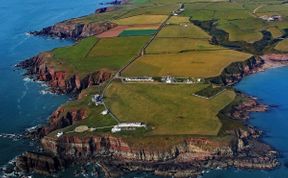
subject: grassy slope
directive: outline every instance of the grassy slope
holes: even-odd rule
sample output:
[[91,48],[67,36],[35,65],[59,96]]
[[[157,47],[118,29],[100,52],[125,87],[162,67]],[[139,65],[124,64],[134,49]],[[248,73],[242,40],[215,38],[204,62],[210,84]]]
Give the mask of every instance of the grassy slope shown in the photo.
[[[140,84],[123,85],[114,82],[108,91],[108,102],[115,110],[120,119],[140,121],[147,120],[155,129],[151,134],[203,134],[214,135],[218,132],[220,125],[216,115],[219,110],[233,100],[234,93],[228,90],[211,101],[206,101],[193,97],[191,93],[205,87],[200,85],[193,87],[187,85],[181,86],[156,85]],[[288,20],[267,24],[258,20],[252,13],[255,8],[264,3],[275,4],[269,8],[261,8],[256,15],[272,15],[276,13],[287,17],[287,6],[279,5],[280,1],[260,0],[238,1],[233,3],[223,2],[209,2],[201,0],[185,0],[185,10],[181,17],[173,17],[168,23],[172,24],[165,28],[157,37],[181,37],[175,43],[176,49],[166,45],[173,43],[167,39],[157,39],[148,49],[163,52],[172,51],[176,53],[186,49],[204,49],[212,47],[207,42],[210,37],[200,29],[191,24],[184,28],[183,24],[187,24],[190,17],[195,20],[208,20],[215,19],[219,20],[218,27],[230,33],[230,40],[254,41],[261,38],[260,30],[267,29],[273,32],[274,36],[281,35],[282,30],[288,27]],[[144,37],[140,38],[115,38],[107,40],[99,40],[93,37],[84,40],[75,46],[55,50],[56,61],[59,68],[68,68],[72,71],[84,73],[104,68],[116,70],[127,62],[148,39]],[[209,76],[219,74],[223,68],[232,62],[248,58],[247,54],[229,51],[198,52],[178,54],[145,56],[128,68],[127,75],[166,75]],[[84,23],[111,21],[123,24],[129,24],[158,23],[162,21],[161,16],[149,16],[153,15],[167,15],[178,7],[179,0],[131,0],[128,4],[113,11],[101,14],[95,14],[72,20]],[[93,127],[114,124],[114,120],[99,118],[99,112],[103,109],[88,105],[90,97],[86,101],[73,102],[68,108],[77,107],[91,108],[93,114],[87,119],[76,124],[80,125],[84,124]],[[155,142],[161,145],[173,145],[184,137],[158,137],[138,139],[137,135],[129,134],[122,137],[129,137],[130,144],[142,142],[138,146],[156,145]],[[208,39],[204,44],[195,43],[187,44],[182,37]],[[198,121],[191,117],[197,115],[202,109],[201,116],[212,120],[204,120]],[[88,53],[92,46],[97,43],[92,53]],[[73,130],[75,125],[64,129]],[[184,125],[178,121],[183,118]],[[153,44],[160,41],[159,45]],[[230,121],[226,120],[225,126]],[[134,15],[143,15],[138,17]],[[157,17],[156,19],[150,17]]]
[[287,39],[282,41],[274,48],[276,49],[283,52],[288,52],[288,40]]
[[217,51],[198,51],[176,54],[149,55],[146,55],[140,58],[129,66],[123,74],[123,75],[128,76],[165,76],[167,75],[183,77],[210,77],[219,75],[226,66],[233,62],[238,61],[242,61],[247,59],[251,56],[249,54],[228,50],[219,50]]
[[80,76],[84,76],[89,73],[94,72],[101,69],[107,69],[111,71],[115,71],[119,69],[126,64],[132,57],[137,55],[141,48],[149,39],[149,37],[144,37],[141,36],[137,37],[124,37],[112,38],[96,39],[96,37],[92,37],[82,40],[74,46],[56,49],[53,51],[54,59],[49,62],[55,63],[59,70],[64,69],[69,71],[74,74],[79,74]]
[[[149,46],[146,50],[147,54],[176,53],[191,51],[201,51],[218,50],[222,50],[225,49],[219,46],[211,45],[207,40],[201,39],[180,38],[156,38]],[[171,45],[166,45],[169,44]]]
[[138,16],[126,17],[128,18],[123,18],[113,21],[115,23],[119,25],[130,25],[147,24],[159,24],[163,22],[168,17],[164,15],[136,15]]
[[232,101],[235,95],[233,91],[227,91],[211,100],[208,100],[192,96],[193,93],[203,89],[206,85],[165,85],[137,84],[124,84],[115,82],[108,88],[106,96],[108,105],[113,113],[116,114],[121,121],[141,121],[146,123],[153,128],[150,134],[157,135],[181,135],[185,134],[208,135],[217,135],[222,124],[216,116],[219,111]]

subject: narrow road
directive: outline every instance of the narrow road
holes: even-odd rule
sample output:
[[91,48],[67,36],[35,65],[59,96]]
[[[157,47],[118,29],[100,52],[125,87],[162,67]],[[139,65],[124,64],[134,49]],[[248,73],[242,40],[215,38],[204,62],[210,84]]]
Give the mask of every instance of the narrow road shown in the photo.
[[256,15],[257,11],[261,8],[265,6],[263,5],[261,5],[257,7],[253,10],[253,14]]
[[164,22],[163,22],[157,30],[157,31],[152,37],[141,49],[137,56],[133,57],[126,65],[119,70],[118,71],[107,83],[105,87],[102,92],[102,97],[104,98],[103,104],[106,110],[108,110],[111,117],[118,123],[120,123],[119,119],[115,116],[107,106],[105,102],[105,97],[104,99],[105,94],[105,92],[115,78],[116,79],[121,78],[121,72],[122,72],[137,59],[145,54],[145,51],[146,49],[156,37],[161,30],[167,25],[167,21],[173,16],[171,12]]

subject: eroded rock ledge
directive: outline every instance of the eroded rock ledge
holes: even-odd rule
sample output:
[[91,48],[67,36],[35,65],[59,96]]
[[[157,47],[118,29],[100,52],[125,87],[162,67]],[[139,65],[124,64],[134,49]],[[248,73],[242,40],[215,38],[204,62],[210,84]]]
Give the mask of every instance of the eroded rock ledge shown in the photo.
[[[74,122],[85,118],[85,111],[79,110],[65,112],[60,107],[51,117],[48,124],[42,128],[40,133],[42,146],[45,151],[45,160],[47,156],[54,159],[60,160],[64,163],[71,162],[85,162],[89,161],[101,163],[109,175],[118,176],[123,173],[129,171],[148,171],[158,175],[179,177],[198,176],[204,170],[208,169],[234,167],[240,168],[259,169],[272,169],[278,166],[277,153],[269,146],[258,140],[262,133],[250,127],[246,130],[241,129],[231,130],[229,134],[232,138],[230,143],[226,145],[206,138],[186,138],[180,143],[164,150],[141,148],[136,148],[128,144],[125,139],[110,134],[90,136],[81,136],[65,135],[59,138],[45,136],[52,131],[73,124]],[[231,64],[232,68],[236,66],[237,70],[225,69],[221,76],[221,80],[225,85],[229,84],[233,84],[237,82],[247,75],[264,70],[273,66],[286,65],[288,57],[283,57],[283,55],[267,55],[262,57],[252,58],[242,63]],[[266,111],[268,107],[259,103],[253,97],[240,96],[247,99],[242,102],[232,106],[228,116],[234,119],[243,121],[249,119],[249,112],[261,112]],[[24,171],[30,171],[32,170],[45,173],[52,172],[50,169],[57,171],[70,164],[58,164],[57,162],[49,161],[53,166],[43,167],[41,161],[44,156],[31,156],[31,154],[24,154],[17,160],[17,164],[20,169]],[[42,62],[41,58],[37,57],[24,62],[21,66],[28,69],[28,74],[37,74],[38,78],[48,82],[54,78],[55,74],[44,67],[45,71],[41,66]],[[32,162],[40,164],[29,164]],[[22,165],[29,166],[29,169]],[[281,57],[281,63],[278,62]]]
[[18,64],[17,66],[26,70],[26,74],[27,76],[35,78],[35,80],[46,82],[50,86],[52,91],[56,93],[64,93],[66,94],[71,93],[78,94],[82,90],[89,87],[93,85],[98,85],[102,83],[111,78],[112,74],[111,71],[105,70],[99,70],[82,77],[76,74],[71,73],[66,72],[68,71],[63,71],[55,70],[55,66],[49,65],[48,59],[51,58],[52,53],[46,52],[47,53],[42,53],[36,56],[26,60]]
[[55,37],[66,39],[72,39],[76,40],[87,37],[100,34],[113,28],[117,26],[117,24],[109,22],[93,23],[80,23],[76,21],[70,20],[72,21],[64,21],[56,24],[52,26],[46,27],[39,31],[29,32],[33,35],[41,35]]

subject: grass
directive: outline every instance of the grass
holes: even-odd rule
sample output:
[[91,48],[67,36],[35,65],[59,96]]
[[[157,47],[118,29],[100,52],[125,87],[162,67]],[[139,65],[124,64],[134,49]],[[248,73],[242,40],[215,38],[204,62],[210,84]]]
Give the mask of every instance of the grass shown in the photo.
[[166,15],[138,15],[136,16],[128,17],[126,18],[118,19],[114,21],[113,22],[119,25],[131,25],[148,24],[159,24],[164,22],[167,17]]
[[157,30],[150,29],[136,30],[132,29],[134,30],[124,30],[119,36],[125,37],[126,36],[151,36],[157,32]]
[[203,38],[207,39],[211,37],[210,36],[200,28],[190,23],[186,23],[188,24],[170,25],[165,26],[162,30],[161,30],[157,36],[158,37],[179,37],[196,38]]
[[68,71],[72,74],[77,74],[81,76],[85,76],[89,73],[95,72],[99,70],[106,69],[110,71],[115,71],[119,69],[130,61],[132,57],[137,55],[140,50],[149,39],[149,37],[137,36],[139,37],[126,37],[104,38],[100,40],[95,37],[91,37],[80,41],[80,42],[73,46],[64,48],[59,48],[53,51],[54,59],[49,61],[59,70],[63,70]]
[[221,92],[226,88],[222,87],[221,87],[210,85],[208,87],[204,88],[204,89],[197,92],[194,94],[201,96],[208,98],[209,98],[213,97]]
[[243,19],[235,20],[231,21],[221,20],[218,25],[218,28],[222,29],[227,32],[229,33],[229,40],[232,41],[239,41],[254,42],[260,40],[261,40],[262,37],[261,30],[264,30],[265,23],[262,21],[258,19],[254,18],[246,18],[248,19]]
[[174,24],[178,25],[181,24],[185,24],[190,23],[189,18],[190,17],[176,16],[172,16],[167,22],[167,24]]
[[114,82],[108,89],[106,93],[106,101],[112,112],[123,122],[146,122],[152,129],[149,134],[154,135],[217,135],[221,127],[221,123],[216,115],[220,110],[233,101],[235,94],[233,91],[226,91],[212,99],[208,100],[193,96],[192,94],[208,86],[204,84],[194,85],[188,85],[142,84],[123,84],[119,82]]
[[249,58],[251,55],[248,54],[230,50],[219,50],[217,51],[198,51],[176,54],[147,55],[143,56],[138,59],[133,63],[124,71],[123,76],[150,76],[154,77],[159,76],[166,76],[168,75],[180,77],[205,77],[219,76],[222,70],[230,64],[237,61],[243,61]]
[[278,45],[274,48],[277,50],[285,52],[288,52],[288,40],[286,39],[277,44]]
[[[205,39],[199,39],[181,38],[156,38],[148,47],[145,51],[149,54],[169,53],[177,53],[191,51],[199,51],[216,50],[220,50],[225,48],[219,47],[221,46],[212,45]],[[167,44],[171,44],[172,45],[167,45]]]
[[[98,128],[116,125],[117,123],[110,115],[106,115],[104,116],[100,113],[105,109],[103,105],[95,106],[95,105],[91,100],[93,94],[100,93],[101,89],[94,87],[81,91],[83,92],[79,95],[81,99],[71,101],[62,106],[62,109],[64,109],[64,114],[65,114],[69,111],[73,111],[82,110],[86,112],[86,118],[80,121],[78,121],[72,125],[59,130],[57,130],[49,134],[49,136],[56,136],[57,133],[61,131],[66,132],[73,132],[76,127],[83,125],[87,126],[90,128]],[[110,132],[111,129],[102,129],[98,131]]]

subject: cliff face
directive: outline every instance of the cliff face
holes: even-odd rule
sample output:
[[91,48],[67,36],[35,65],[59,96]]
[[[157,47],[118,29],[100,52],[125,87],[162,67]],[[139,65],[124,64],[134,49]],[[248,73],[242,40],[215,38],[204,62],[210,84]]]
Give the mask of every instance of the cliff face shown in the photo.
[[[43,147],[47,152],[59,155],[63,158],[68,159],[86,159],[90,159],[97,156],[105,155],[113,157],[114,159],[118,159],[128,161],[158,162],[160,161],[162,162],[170,160],[175,159],[180,162],[188,162],[194,160],[202,160],[213,157],[213,155],[220,155],[224,154],[227,156],[232,156],[233,154],[230,146],[226,146],[215,143],[206,139],[198,138],[200,139],[187,139],[181,144],[176,145],[168,149],[164,150],[151,150],[143,148],[134,148],[129,146],[123,139],[109,135],[103,136],[80,137],[76,136],[64,136],[58,139],[56,139],[49,137],[44,137],[41,141]],[[210,147],[213,145],[213,148]]]
[[52,53],[43,53],[39,55],[34,57],[33,57],[18,64],[18,68],[19,67],[26,69],[26,75],[30,76],[34,76],[36,80],[43,81],[47,83],[50,86],[52,91],[58,93],[79,93],[80,91],[93,85],[97,85],[102,83],[109,79],[112,75],[111,71],[103,70],[95,71],[94,73],[88,74],[83,78],[81,78],[75,74],[69,74],[65,71],[58,71],[53,68],[55,67],[48,65],[47,59],[51,58]]
[[40,174],[49,175],[58,171],[59,171],[64,168],[65,164],[65,162],[64,161],[59,159],[58,157],[45,154],[36,153],[32,152],[27,152],[22,155],[18,157],[17,156],[16,164],[17,168],[21,171],[29,173],[31,172],[35,172]]
[[45,136],[51,132],[55,130],[63,128],[73,124],[77,121],[79,121],[84,119],[88,116],[87,115],[86,111],[81,109],[77,109],[71,110],[67,112],[61,107],[60,107],[52,114],[49,120],[48,124],[41,128],[40,129],[37,134],[38,134],[37,136],[41,138]]
[[259,133],[251,128],[247,131],[238,129],[233,133],[234,137],[230,144],[224,144],[218,141],[214,141],[204,138],[187,138],[181,143],[164,150],[141,148],[134,148],[130,146],[121,138],[109,135],[99,136],[63,136],[57,139],[50,137],[44,137],[41,141],[42,145],[46,152],[57,155],[65,160],[84,161],[92,161],[105,156],[105,159],[98,159],[107,164],[111,165],[107,167],[117,167],[127,171],[152,171],[158,175],[182,177],[187,177],[199,175],[203,170],[217,168],[217,167],[224,168],[231,166],[240,168],[261,169],[271,169],[278,166],[279,164],[276,158],[277,154],[268,146],[258,141]]
[[234,62],[224,69],[220,76],[214,77],[210,79],[212,83],[227,85],[232,85],[240,81],[243,77],[256,72],[260,69],[261,69],[261,66],[265,63],[263,59],[259,57],[252,57],[243,62]]
[[118,25],[110,22],[95,23],[91,23],[85,24],[87,23],[80,23],[72,20],[70,21],[66,21],[55,24],[55,25],[44,28],[42,30],[38,31],[31,32],[31,34],[36,35],[43,35],[68,39],[78,39],[87,37],[95,35],[97,35],[104,32],[117,26]]

